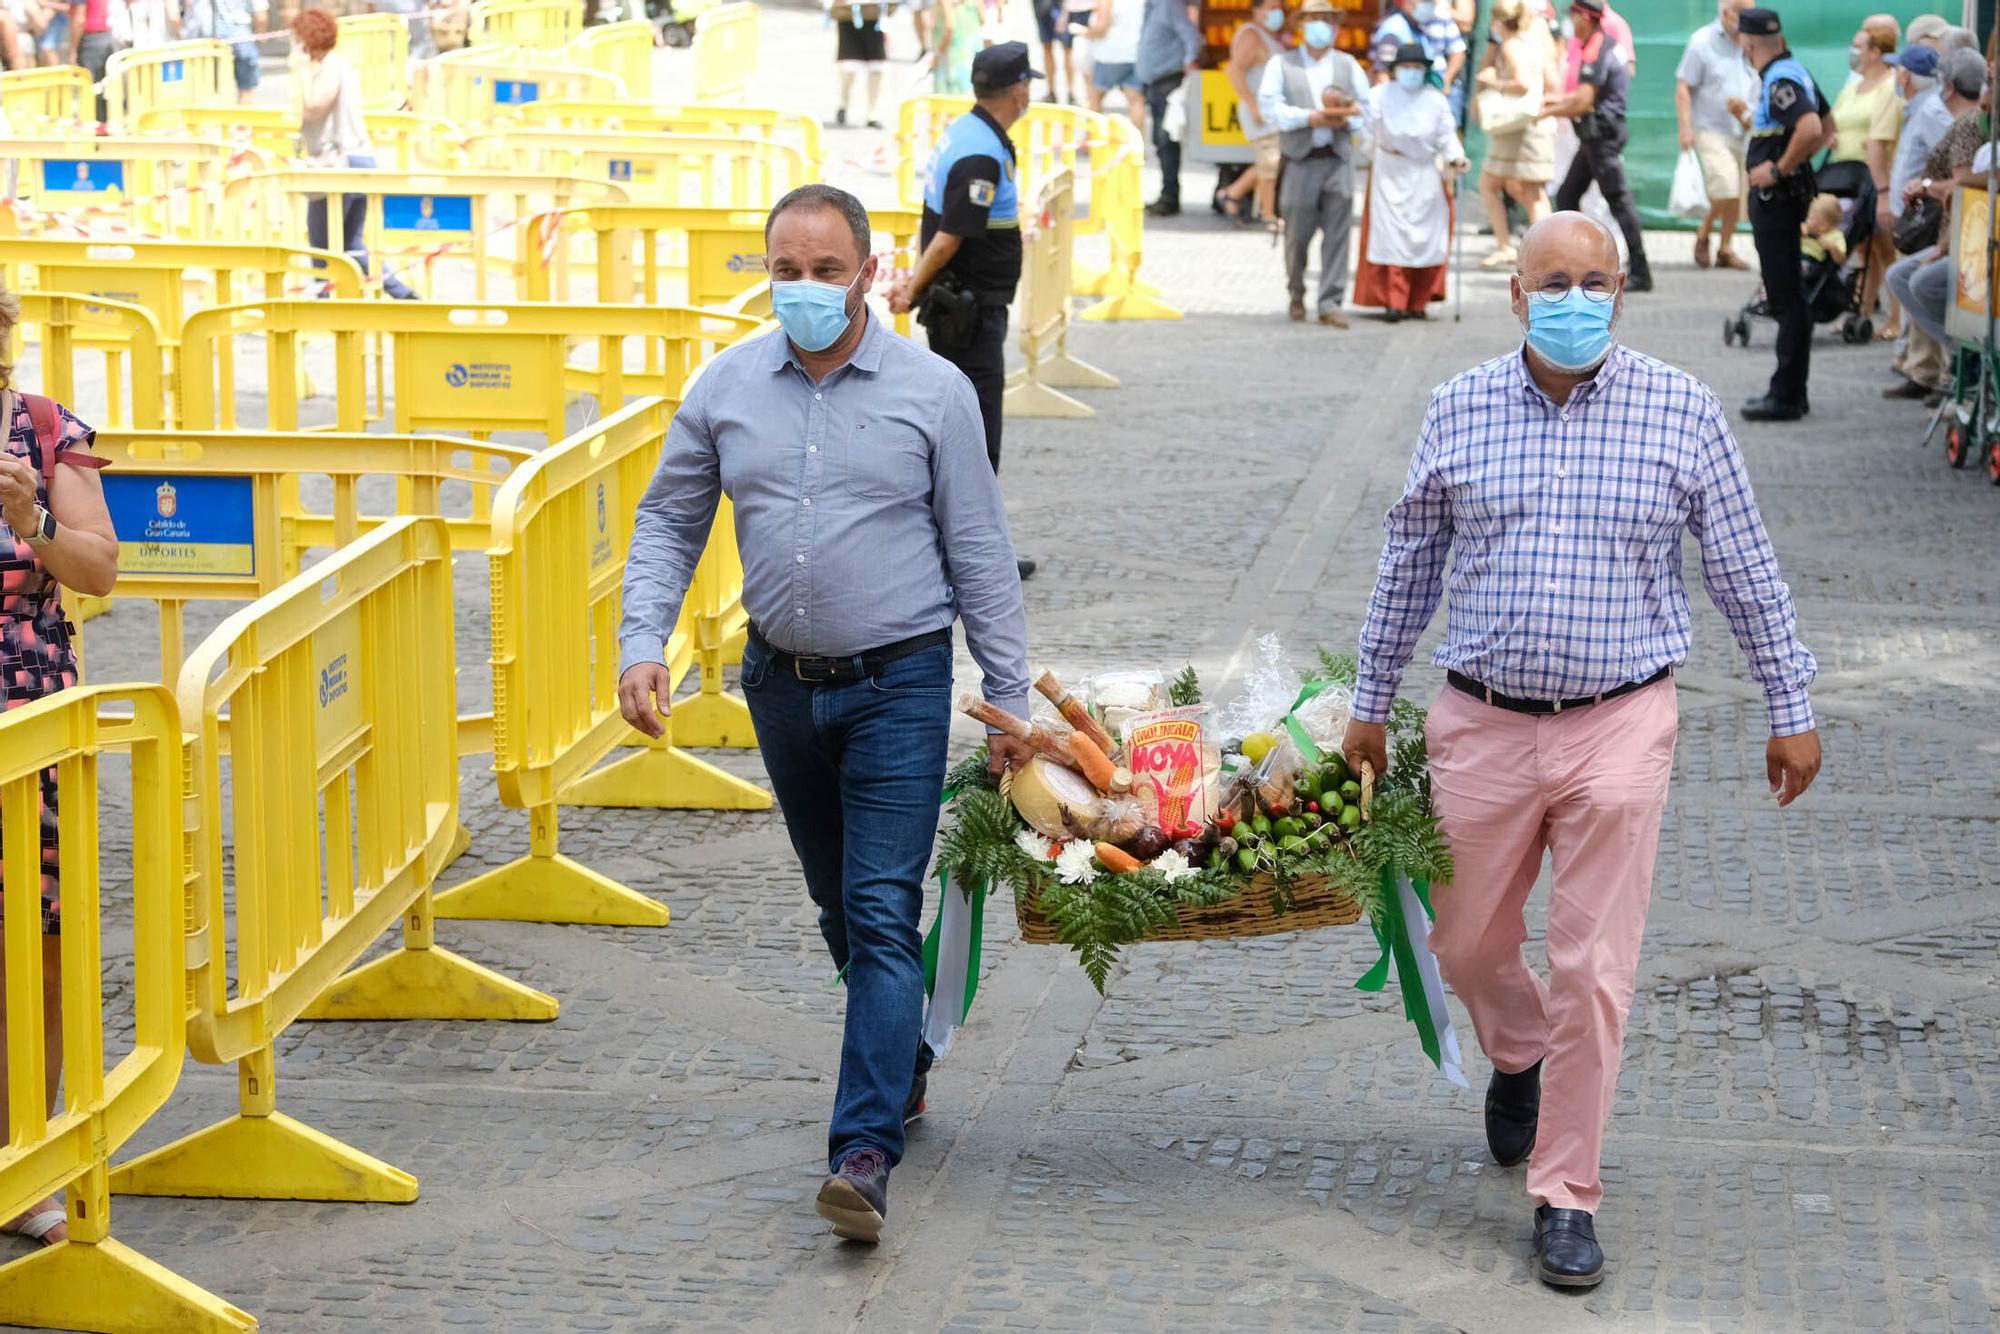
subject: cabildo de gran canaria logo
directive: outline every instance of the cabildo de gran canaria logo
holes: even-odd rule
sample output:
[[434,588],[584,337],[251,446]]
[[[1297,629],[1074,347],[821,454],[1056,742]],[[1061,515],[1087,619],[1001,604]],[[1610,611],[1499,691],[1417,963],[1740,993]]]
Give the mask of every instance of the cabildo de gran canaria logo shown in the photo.
[[176,488],[168,481],[162,481],[155,493],[156,511],[161,518],[171,518],[177,513],[178,503]]
[[349,687],[347,654],[340,654],[329,661],[320,673],[318,698],[320,706],[324,709],[346,694]]

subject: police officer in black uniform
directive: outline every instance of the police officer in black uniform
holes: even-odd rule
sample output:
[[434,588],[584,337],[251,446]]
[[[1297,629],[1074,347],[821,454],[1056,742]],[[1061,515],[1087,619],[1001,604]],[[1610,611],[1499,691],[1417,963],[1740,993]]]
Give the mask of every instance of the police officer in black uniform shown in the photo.
[[1812,323],[1801,274],[1800,235],[1816,187],[1808,159],[1821,148],[1832,119],[1829,106],[1804,67],[1788,51],[1777,12],[1753,7],[1740,14],[1739,38],[1761,80],[1748,151],[1749,217],[1758,254],[1769,313],[1777,323],[1777,365],[1766,394],[1745,404],[1741,413],[1749,421],[1797,421],[1809,411],[1808,382]]
[[1577,211],[1592,182],[1596,184],[1626,243],[1628,273],[1624,293],[1651,292],[1653,285],[1639,216],[1621,156],[1628,137],[1627,116],[1629,72],[1603,24],[1606,0],[1573,0],[1568,12],[1583,47],[1577,89],[1547,102],[1543,113],[1572,120],[1579,143],[1567,173],[1555,195],[1554,206],[1558,211]]
[[[974,386],[984,421],[988,456],[997,473],[1001,454],[1005,343],[1009,306],[1014,298],[1024,263],[1016,154],[1008,132],[1030,107],[1030,81],[1043,75],[1031,68],[1027,46],[1017,40],[985,48],[973,58],[972,79],[975,107],[947,128],[928,166],[921,234],[922,251],[912,276],[890,294],[891,309],[900,314],[915,307],[927,330],[932,350],[961,369]],[[1018,562],[1022,579],[1032,575],[1036,562],[1023,558]]]

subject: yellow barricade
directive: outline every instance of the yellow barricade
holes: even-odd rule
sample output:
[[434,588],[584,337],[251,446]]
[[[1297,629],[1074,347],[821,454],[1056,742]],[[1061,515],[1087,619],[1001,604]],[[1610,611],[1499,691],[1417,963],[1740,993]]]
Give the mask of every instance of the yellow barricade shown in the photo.
[[1107,298],[1083,311],[1080,318],[1086,321],[1181,319],[1181,311],[1160,300],[1158,289],[1138,276],[1143,257],[1144,205],[1142,175],[1145,147],[1136,127],[1123,117],[1106,118],[1112,133],[1112,150],[1099,156],[1106,162],[1097,191],[1096,209],[1101,213],[1111,261],[1101,275],[1072,288],[1080,295],[1097,295]]
[[[394,378],[392,430],[405,434],[434,430],[465,431],[483,439],[500,430],[541,430],[551,442],[563,439],[565,406],[572,392],[592,394],[604,416],[622,407],[628,394],[657,394],[677,404],[695,367],[757,326],[756,319],[700,309],[540,304],[486,305],[369,301],[289,301],[217,308],[191,316],[183,331],[183,425],[193,429],[235,429],[236,402],[217,393],[220,366],[236,356],[236,338],[260,337],[266,357],[270,430],[299,430],[300,402],[285,390],[295,384],[304,337],[332,338],[338,395],[334,430],[358,432],[366,428],[367,387],[363,339],[376,334],[384,346],[386,375],[375,380],[377,402],[390,398],[386,379]],[[569,343],[594,342],[595,364],[565,364]],[[628,369],[626,340],[640,341],[645,368]]]
[[65,133],[95,128],[94,88],[87,70],[76,66],[61,66],[0,72],[0,115],[13,134]]
[[467,159],[462,147],[460,131],[451,123],[441,118],[406,110],[379,110],[367,112],[364,119],[380,170],[412,172],[464,170]]
[[693,99],[699,103],[726,103],[743,101],[748,95],[750,82],[758,67],[760,50],[760,21],[757,6],[749,3],[729,3],[713,9],[699,18],[692,46],[694,62]]
[[[667,908],[559,854],[557,801],[572,794],[599,802],[638,795],[649,805],[685,808],[768,810],[770,794],[691,756],[673,744],[681,731],[677,708],[667,737],[579,783],[630,734],[616,704],[621,586],[638,501],[657,464],[672,410],[663,400],[642,400],[576,434],[517,469],[496,497],[490,562],[495,769],[503,802],[530,812],[530,854],[437,896],[438,916],[661,927],[668,919]],[[675,681],[692,665],[691,612],[683,610],[682,631],[665,647]],[[716,562],[704,556],[702,577],[717,577]]]
[[[522,233],[521,254],[525,289],[530,300],[584,301],[629,305],[656,305],[679,299],[690,306],[724,308],[764,280],[764,209],[655,208],[642,205],[612,205],[544,215]],[[874,210],[869,213],[874,253],[882,258],[878,290],[913,266],[922,214],[908,211]],[[574,281],[574,266],[594,273],[594,286]],[[544,244],[548,228],[559,228],[564,238],[554,246]],[[908,315],[893,317],[898,331],[908,336],[911,322]]]
[[[158,323],[150,312],[138,306],[87,294],[41,291],[20,293],[21,323],[38,327],[42,391],[66,405],[80,405],[75,365],[78,351],[87,346],[101,351],[106,365],[101,379],[106,401],[101,420],[105,426],[161,427],[165,422],[164,364]],[[130,393],[125,393],[123,366],[130,366]],[[94,406],[86,405],[79,410],[94,412]]]
[[[239,1067],[239,1114],[116,1168],[111,1189],[126,1194],[406,1202],[418,1194],[415,1178],[276,1111],[274,1040],[297,1018],[553,1020],[556,1001],[435,945],[430,891],[457,829],[458,788],[450,541],[437,518],[402,518],[385,525],[230,618],[196,650],[178,679],[182,715],[196,732],[188,751],[200,824],[191,859],[185,948],[189,964],[188,1047],[198,1061]],[[344,976],[380,935],[401,922],[403,946]],[[226,756],[221,740],[225,712],[230,738]]]
[[[181,1074],[185,1036],[184,888],[182,736],[173,698],[162,685],[67,689],[0,717],[0,839],[5,849],[5,943],[10,1136],[0,1147],[0,1213],[13,1217],[45,1196],[67,1188],[70,1240],[0,1267],[0,1318],[11,1324],[67,1329],[213,1331],[255,1329],[256,1320],[110,1237],[108,1159],[166,1102]],[[63,930],[60,937],[64,1103],[52,1118],[46,1112],[39,857],[40,781],[53,768],[59,792]],[[126,1055],[106,1070],[104,997],[114,986],[101,953],[100,845],[115,846],[130,832],[131,887],[118,893],[132,904],[131,1001],[135,1025]],[[131,813],[109,824],[100,813],[99,761],[113,750],[129,753]]]
[[[371,257],[377,283],[385,270],[409,270],[414,260],[430,283],[440,261],[457,258],[471,262],[475,299],[487,300],[491,269],[513,270],[512,247],[499,238],[538,211],[626,201],[630,197],[622,183],[549,174],[457,172],[403,172],[368,169],[263,171],[230,180],[223,197],[237,240],[296,243],[307,236],[307,211],[311,199],[339,194],[365,198],[362,242]],[[329,207],[327,248],[340,253],[348,248],[342,208]]]
[[618,79],[630,99],[641,104],[651,101],[653,86],[653,58],[657,29],[646,19],[630,19],[586,28],[561,48],[559,63],[602,72]]
[[491,170],[519,169],[613,182],[626,188],[634,202],[665,207],[767,208],[790,189],[816,178],[803,153],[790,145],[731,137],[596,131],[510,129],[469,138],[466,145],[475,164]]
[[112,235],[213,238],[221,234],[218,221],[224,177],[250,150],[199,140],[81,135],[69,138],[0,139],[0,159],[21,159],[16,186],[18,202],[26,206],[26,235],[43,233],[66,226],[93,237]]
[[469,47],[508,46],[550,52],[560,51],[578,35],[583,20],[583,6],[573,0],[480,0],[471,7],[468,37]]
[[[111,461],[103,476],[107,506],[120,542],[119,597],[149,597],[158,603],[162,681],[175,681],[184,663],[183,604],[193,600],[252,600],[300,573],[302,552],[344,547],[397,515],[439,515],[447,506],[467,510],[466,516],[444,519],[454,551],[483,552],[489,540],[492,492],[534,452],[521,447],[443,437],[372,434],[100,430],[95,449]],[[393,480],[396,499],[393,515],[364,509],[361,493],[381,479]],[[309,509],[300,498],[299,480],[324,476],[333,491],[330,510]]]
[[802,113],[771,108],[721,105],[644,106],[625,102],[552,99],[527,104],[519,108],[518,123],[528,129],[567,129],[652,134],[670,133],[715,135],[769,141],[799,149],[817,179],[824,165],[824,149],[819,121]]
[[1023,287],[1017,315],[1024,366],[1008,375],[1002,402],[1003,412],[1009,416],[1087,418],[1095,415],[1093,409],[1059,390],[1063,388],[1117,388],[1118,379],[1069,355],[1066,342],[1070,320],[1072,235],[1071,176],[1063,171],[1042,188],[1031,213],[1023,213],[1025,237]]
[[359,76],[363,107],[369,110],[392,110],[404,107],[409,99],[409,30],[407,17],[400,13],[361,13],[337,18],[338,47]]
[[627,94],[620,79],[599,70],[558,65],[556,52],[501,47],[469,47],[420,62],[413,74],[411,93],[413,110],[440,118],[469,131],[495,121],[508,122],[519,106],[546,98],[598,100],[623,100]]
[[119,51],[108,59],[101,87],[107,110],[106,123],[113,134],[130,132],[138,115],[150,109],[181,105],[214,105],[235,97],[233,48],[229,42],[203,39]]
[[[295,108],[229,105],[157,108],[138,115],[135,130],[141,135],[164,135],[207,139],[255,149],[269,166],[304,165],[298,154],[299,118]],[[362,116],[380,169],[397,171],[446,170],[463,167],[465,158],[457,133],[447,122],[401,110],[369,110]],[[404,20],[395,15],[366,15],[366,19],[393,18],[400,27]]]

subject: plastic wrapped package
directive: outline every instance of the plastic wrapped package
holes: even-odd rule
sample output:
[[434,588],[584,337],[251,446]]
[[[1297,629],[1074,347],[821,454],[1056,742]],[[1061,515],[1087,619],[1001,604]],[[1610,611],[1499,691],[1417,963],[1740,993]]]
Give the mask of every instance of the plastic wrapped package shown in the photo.
[[1083,680],[1075,692],[1099,717],[1110,736],[1122,740],[1126,726],[1137,716],[1154,712],[1167,706],[1167,678],[1159,671],[1110,671],[1097,673]]
[[1213,723],[1216,734],[1224,738],[1239,740],[1254,733],[1271,731],[1292,707],[1303,687],[1302,677],[1285,662],[1280,637],[1273,632],[1257,640],[1258,663],[1246,672],[1241,692],[1232,702],[1217,713]]

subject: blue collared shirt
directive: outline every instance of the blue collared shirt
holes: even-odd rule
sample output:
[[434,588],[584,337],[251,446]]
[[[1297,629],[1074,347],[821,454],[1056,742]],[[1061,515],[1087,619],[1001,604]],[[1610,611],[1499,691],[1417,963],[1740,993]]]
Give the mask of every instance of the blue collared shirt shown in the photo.
[[1205,43],[1198,28],[1189,20],[1184,0],[1144,0],[1134,75],[1144,85],[1178,74],[1199,57]]
[[1816,662],[1796,637],[1796,615],[1753,496],[1743,459],[1715,394],[1689,374],[1619,345],[1596,375],[1558,406],[1531,380],[1521,349],[1479,365],[1440,386],[1432,396],[1405,489],[1385,520],[1386,540],[1361,637],[1355,718],[1384,721],[1401,677],[1442,594],[1448,605],[1447,635],[1432,660],[1509,696],[1545,700],[1585,698],[1685,661],[1691,644],[1691,612],[1680,572],[1683,534],[1695,535],[1707,594],[1726,617],[1764,695],[1772,734],[1790,735],[1814,728],[1807,690]]
[[849,656],[964,622],[969,650],[982,671],[985,698],[1019,716],[1028,716],[1027,620],[1001,494],[985,449],[983,424],[970,382],[954,366],[887,329],[873,315],[850,361],[815,384],[781,329],[722,350],[695,378],[673,419],[658,469],[639,506],[624,582],[620,672],[640,662],[659,662],[706,542],[721,493],[731,498],[744,573],[743,607],[772,646],[801,655]]

